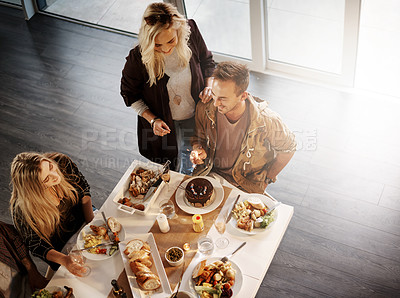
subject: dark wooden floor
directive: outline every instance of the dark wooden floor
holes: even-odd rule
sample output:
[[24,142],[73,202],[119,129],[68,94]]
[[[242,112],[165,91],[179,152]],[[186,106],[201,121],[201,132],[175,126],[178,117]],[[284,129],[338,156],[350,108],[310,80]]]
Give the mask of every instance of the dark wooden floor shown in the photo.
[[[298,138],[299,149],[294,158],[281,175],[278,182],[270,188],[270,193],[283,202],[296,207],[293,218],[256,297],[398,297],[400,293],[400,156],[399,115],[400,99],[389,100],[376,96],[356,95],[267,75],[252,73],[249,91],[269,101],[271,108],[279,112]],[[94,203],[100,207],[132,160],[141,158],[137,150],[136,135],[136,118],[133,112],[125,107],[119,95],[119,80],[125,57],[136,40],[120,35],[90,28],[40,15],[26,22],[21,11],[0,6],[0,153],[0,220],[10,222],[8,203],[10,195],[9,182],[9,165],[15,154],[24,151],[61,151],[75,159],[91,185]]]

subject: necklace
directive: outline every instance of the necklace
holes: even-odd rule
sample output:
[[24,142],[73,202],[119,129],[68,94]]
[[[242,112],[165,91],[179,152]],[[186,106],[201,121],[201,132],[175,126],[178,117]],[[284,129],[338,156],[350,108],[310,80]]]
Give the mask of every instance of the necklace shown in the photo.
[[[181,105],[179,104],[183,101],[182,100],[181,96],[177,93],[175,88],[173,88],[171,83],[169,84],[168,85],[168,89],[173,92],[174,96],[172,100],[173,103],[177,105]],[[179,81],[179,74],[176,74],[176,77],[174,81],[177,82]],[[171,79],[170,83],[172,81]]]
[[175,94],[174,95],[172,102],[177,105],[181,105],[180,104],[182,100],[181,96],[178,94],[177,93],[172,87],[171,85],[170,87],[171,91]]
[[166,57],[165,64],[166,62],[166,73],[170,76],[170,80],[168,85],[167,85],[169,90],[173,92],[174,96],[173,95],[172,102],[176,105],[180,105],[182,101],[182,97],[178,93],[175,88],[171,86],[174,85],[179,88],[180,84],[178,83],[181,81],[180,77],[182,76],[184,68],[181,67],[179,62],[179,58],[175,50],[171,55]]

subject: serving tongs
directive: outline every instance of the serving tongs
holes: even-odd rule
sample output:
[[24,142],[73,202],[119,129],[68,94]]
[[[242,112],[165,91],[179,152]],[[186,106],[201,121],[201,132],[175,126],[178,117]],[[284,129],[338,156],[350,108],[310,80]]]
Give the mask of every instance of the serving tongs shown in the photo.
[[168,172],[169,170],[169,165],[171,164],[170,160],[167,160],[165,164],[163,164],[162,169],[156,177],[155,181],[151,184],[145,196],[142,201],[143,202],[147,200],[156,190],[159,185],[161,184],[162,180],[162,175]]

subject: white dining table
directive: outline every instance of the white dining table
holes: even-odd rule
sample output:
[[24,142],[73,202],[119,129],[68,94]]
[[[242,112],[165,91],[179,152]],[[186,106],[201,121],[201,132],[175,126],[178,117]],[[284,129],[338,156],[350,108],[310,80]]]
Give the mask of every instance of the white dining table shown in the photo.
[[[248,243],[230,259],[238,265],[242,274],[243,282],[240,291],[235,293],[235,297],[255,297],[283,237],[294,212],[294,207],[282,203],[277,209],[277,218],[273,225],[264,232],[256,235],[243,234],[228,224],[224,236],[230,240],[227,248],[223,249],[216,248],[211,255],[205,256],[198,251],[188,266],[183,276],[180,289],[194,293],[191,283],[191,275],[195,266],[204,258],[221,257],[232,253],[244,240]],[[107,297],[111,289],[111,279],[117,279],[124,269],[121,253],[115,253],[113,257],[101,261],[87,260],[87,264],[91,267],[91,273],[86,277],[77,277],[68,272],[62,265],[50,281],[47,287],[56,286],[60,287],[67,286],[72,287],[76,298],[85,297]],[[139,166],[145,166],[149,164],[134,160],[99,210],[104,211],[107,217],[114,216],[123,226],[126,234],[125,239],[133,238],[137,234],[148,233],[153,224],[159,212],[158,203],[165,199],[169,199],[184,178],[182,174],[170,170],[171,180],[168,186],[163,188],[145,215],[139,214],[129,214],[117,209],[117,204],[113,201],[115,197],[121,194],[121,190],[133,169]],[[234,186],[220,212],[232,205],[239,194],[245,194]],[[214,239],[220,237],[214,226],[207,233]],[[66,247],[71,246],[76,243],[76,235],[67,243]],[[229,183],[219,178],[221,184],[228,187],[232,187]],[[99,211],[95,216],[95,220],[102,218]]]

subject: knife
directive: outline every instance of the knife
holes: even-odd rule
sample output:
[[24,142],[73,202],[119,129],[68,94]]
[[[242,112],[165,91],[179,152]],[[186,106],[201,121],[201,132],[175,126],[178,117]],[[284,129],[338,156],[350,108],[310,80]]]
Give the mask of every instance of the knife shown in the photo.
[[103,243],[99,244],[89,247],[81,249],[72,250],[71,252],[79,252],[95,248],[103,246],[112,245],[115,243],[109,242],[107,243]]
[[272,207],[269,209],[265,215],[266,215],[270,214],[273,210],[281,204],[281,202],[276,203],[273,207]]
[[179,281],[178,283],[176,292],[170,297],[172,298],[177,298],[177,294],[178,295],[182,280],[185,270],[185,260],[182,266],[182,270]]
[[240,193],[235,200],[233,204],[230,209],[229,213],[228,214],[228,218],[227,216],[226,223],[228,223],[229,222],[232,216],[232,211],[234,208],[237,202],[240,197]]
[[[110,240],[115,244],[116,242],[115,243],[115,238],[114,234],[111,230],[108,224],[108,222],[104,212],[103,210],[101,213],[106,225],[106,226]],[[111,236],[110,234],[111,232]]]

